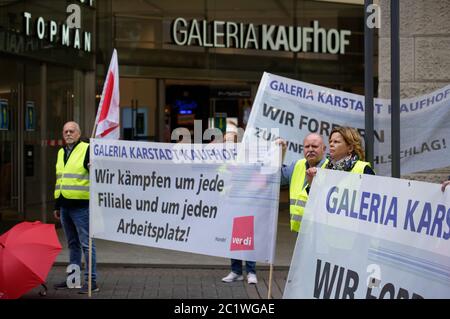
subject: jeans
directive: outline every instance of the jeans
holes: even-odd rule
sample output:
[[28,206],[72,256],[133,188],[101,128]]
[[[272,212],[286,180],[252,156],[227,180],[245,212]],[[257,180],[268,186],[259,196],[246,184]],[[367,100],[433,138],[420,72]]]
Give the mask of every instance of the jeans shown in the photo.
[[[61,207],[60,214],[61,222],[67,241],[70,254],[70,264],[76,264],[81,268],[81,262],[82,252],[83,252],[86,266],[84,276],[87,283],[89,272],[89,217],[89,207],[65,208]],[[96,282],[96,251],[94,243],[92,241],[92,282]]]
[[[243,272],[242,261],[243,260],[231,259],[231,270],[235,273],[239,275],[242,275]],[[252,261],[246,261],[246,270],[247,274],[251,273],[256,274],[256,262]]]

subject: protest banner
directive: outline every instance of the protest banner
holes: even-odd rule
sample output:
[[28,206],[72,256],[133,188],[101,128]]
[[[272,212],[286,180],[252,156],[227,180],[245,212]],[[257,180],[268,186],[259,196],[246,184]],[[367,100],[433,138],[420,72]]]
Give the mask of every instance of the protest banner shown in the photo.
[[91,237],[134,244],[202,254],[271,263],[274,258],[279,195],[280,169],[260,162],[250,163],[241,163],[236,160],[238,144],[176,144],[118,141],[99,139],[91,139],[90,207],[91,217]]
[[304,298],[345,299],[349,298],[368,299],[427,298],[450,298],[450,192],[441,192],[440,185],[378,176],[353,174],[339,171],[319,169],[313,182],[294,251],[283,298]]
[[[280,136],[288,142],[285,163],[287,164],[303,156],[303,139],[310,133],[317,133],[323,136],[326,143],[333,126],[350,126],[356,128],[364,138],[364,118],[365,114],[364,103],[364,96],[344,92],[282,77],[265,72],[262,78],[254,101],[244,137],[243,142],[251,136],[266,140],[274,140]],[[450,84],[441,89],[426,95],[410,99],[401,100],[400,106],[401,116],[401,139],[400,143],[401,173],[404,174],[448,166],[450,155],[450,111]],[[375,140],[374,151],[374,163],[377,174],[382,175],[390,175],[391,169],[391,143],[390,100],[382,99],[374,99],[374,136]],[[279,135],[269,132],[273,128],[279,128]]]

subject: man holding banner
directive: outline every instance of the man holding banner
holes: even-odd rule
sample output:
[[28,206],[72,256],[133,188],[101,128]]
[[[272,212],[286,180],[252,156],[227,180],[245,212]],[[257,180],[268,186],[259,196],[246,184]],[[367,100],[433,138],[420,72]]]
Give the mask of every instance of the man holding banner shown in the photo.
[[[81,266],[81,249],[85,257],[85,282],[80,291],[81,295],[99,291],[96,282],[96,251],[94,243],[90,239],[90,228],[89,201],[90,197],[89,188],[90,184],[89,179],[89,144],[80,141],[81,131],[77,122],[69,122],[64,125],[63,134],[66,146],[59,151],[56,168],[56,174],[57,178],[55,190],[56,207],[54,213],[55,218],[60,219],[67,239],[70,252],[70,263]],[[120,114],[119,101],[120,103],[117,52],[114,48],[112,57],[105,81],[93,131],[92,137],[111,139],[118,139],[120,135],[119,114]],[[55,285],[54,289],[69,289],[70,279]],[[91,280],[91,285],[89,288],[89,276]],[[91,269],[88,268],[91,263]]]
[[[308,199],[309,188],[310,186],[306,177],[306,171],[312,167],[318,167],[323,168],[329,163],[325,156],[326,147],[321,136],[318,134],[313,133],[306,136],[303,142],[304,159],[299,160],[290,164],[289,166],[283,165],[281,171],[281,185],[290,185],[290,225],[291,231],[299,232],[304,211],[304,208]],[[282,145],[283,149],[283,160],[286,149],[286,141],[279,139],[275,142]]]
[[[85,283],[79,292],[84,294],[88,292],[88,267],[89,263],[88,259],[89,247],[89,168],[89,144],[84,142],[80,141],[81,131],[78,123],[72,121],[66,123],[63,128],[63,137],[66,145],[59,150],[56,166],[56,183],[54,196],[56,201],[54,215],[56,219],[60,219],[67,241],[70,254],[70,264],[81,267],[82,251],[84,255],[86,268],[85,273]],[[96,284],[96,254],[95,245],[92,245],[92,292],[97,292],[99,289]],[[54,288],[58,290],[63,289],[72,288],[70,277],[67,280],[55,285]]]

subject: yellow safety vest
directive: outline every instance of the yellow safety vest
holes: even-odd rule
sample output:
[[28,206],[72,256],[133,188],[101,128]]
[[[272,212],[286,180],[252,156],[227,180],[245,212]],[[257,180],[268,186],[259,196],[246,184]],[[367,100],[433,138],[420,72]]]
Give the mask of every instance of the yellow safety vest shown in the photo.
[[365,167],[368,166],[370,167],[371,166],[369,162],[362,161],[358,160],[355,164],[350,172],[353,173],[363,174],[364,172]]
[[55,199],[59,198],[61,194],[67,199],[89,200],[89,172],[84,167],[84,161],[87,150],[89,146],[89,143],[79,142],[72,151],[66,164],[64,164],[64,149],[60,149],[58,155],[56,166],[56,182],[54,195]]
[[[293,171],[290,186],[290,225],[291,231],[299,232],[304,211],[305,206],[308,199],[308,194],[306,190],[307,183],[305,183],[306,173],[306,158],[301,160],[297,161]],[[328,158],[321,166],[321,168],[325,168],[328,163]]]

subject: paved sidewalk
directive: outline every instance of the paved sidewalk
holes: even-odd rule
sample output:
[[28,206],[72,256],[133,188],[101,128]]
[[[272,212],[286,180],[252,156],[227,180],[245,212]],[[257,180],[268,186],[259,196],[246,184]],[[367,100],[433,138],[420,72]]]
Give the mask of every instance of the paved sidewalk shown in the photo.
[[[97,253],[97,266],[99,293],[93,293],[93,299],[237,299],[267,299],[269,286],[269,265],[257,262],[256,268],[258,279],[258,285],[248,285],[246,281],[231,283],[222,283],[220,279],[230,272],[230,259],[158,248],[141,246],[96,239]],[[281,299],[296,240],[296,233],[289,231],[289,204],[288,191],[284,190],[280,195],[280,203],[277,226],[278,226],[272,286],[272,298]],[[48,294],[42,298],[39,294],[39,286],[22,297],[22,299],[85,299],[89,296],[78,294],[78,289],[54,290],[53,285],[66,279],[65,271],[69,258],[69,253],[62,229],[58,227],[57,232],[63,248],[49,274],[47,278]]]
[[[246,280],[240,282],[226,283],[221,282],[221,278],[225,276],[229,270],[223,269],[164,268],[113,266],[106,266],[98,265],[98,271],[100,275],[98,283],[100,291],[92,294],[92,299],[268,299],[269,271],[265,270],[257,272],[258,284],[254,285],[247,284]],[[65,279],[65,267],[55,265],[50,272],[47,279],[48,292],[46,296],[39,296],[40,286],[23,295],[21,299],[89,299],[87,295],[78,294],[79,289],[54,290],[53,285]],[[285,284],[288,270],[276,270],[273,272],[272,293],[272,299],[281,299]]]

